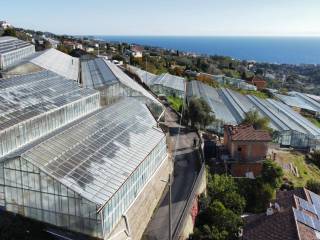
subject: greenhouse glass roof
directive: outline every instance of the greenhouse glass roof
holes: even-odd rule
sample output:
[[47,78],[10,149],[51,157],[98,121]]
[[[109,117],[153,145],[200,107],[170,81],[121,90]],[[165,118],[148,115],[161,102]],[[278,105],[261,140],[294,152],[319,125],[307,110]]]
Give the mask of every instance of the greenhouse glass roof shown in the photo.
[[0,131],[31,118],[41,114],[58,108],[69,103],[74,102],[80,99],[99,93],[93,90],[80,88],[77,83],[62,77],[49,71],[43,71],[41,72],[0,80]]
[[304,99],[297,96],[292,96],[277,94],[274,95],[280,100],[287,105],[291,107],[295,107],[308,110],[315,112],[317,112],[318,111],[314,108],[306,101]]
[[320,103],[306,94],[297,92],[289,92],[289,95],[294,97],[298,99],[302,102],[309,106],[311,106],[309,107],[315,110],[313,111],[320,112]]
[[8,53],[9,52],[19,49],[31,46],[33,45],[29,43],[13,37],[5,36],[7,37],[0,37],[0,54]]
[[191,81],[188,88],[188,96],[189,98],[193,96],[198,97],[202,97],[209,105],[216,118],[228,124],[237,124],[237,121],[235,117],[229,109],[223,100],[220,96],[218,90],[214,88],[202,83],[198,81]]
[[62,183],[81,195],[85,198],[98,204],[103,204],[115,193],[140,164],[159,143],[165,136],[161,129],[156,127],[156,122],[145,105],[134,99],[125,98],[106,108],[102,109],[88,117],[74,124],[71,124],[62,131],[43,141],[20,154],[22,158],[32,163],[48,174],[52,176]]
[[156,76],[157,78],[157,75],[151,73],[134,66],[128,66],[128,70],[133,73],[137,75],[141,80],[144,83],[149,86],[153,81]]
[[106,65],[105,61],[101,58],[97,58],[97,59],[82,62],[81,65],[83,84],[84,87],[93,88],[97,89],[98,88],[120,82],[118,80],[111,70]]
[[241,123],[245,116],[245,113],[251,110],[258,110],[260,116],[264,116],[270,119],[270,127],[276,130],[281,131],[293,130],[298,132],[315,136],[320,136],[320,129],[309,121],[286,105],[279,101],[272,99],[263,99],[250,95],[243,95],[229,89],[224,88],[216,89],[209,86],[198,81],[193,81],[189,83],[188,92],[188,97],[196,96],[204,98],[209,104],[217,119],[229,124],[237,124]]
[[66,78],[74,80],[78,80],[79,74],[79,59],[66,54],[62,52],[52,48],[45,51],[41,54],[30,60],[30,62],[39,66],[44,69],[49,70]]
[[185,79],[181,77],[175,76],[168,73],[163,73],[165,74],[162,74],[153,79],[151,85],[161,85],[170,88],[180,91],[185,92]]
[[94,88],[99,88],[105,86],[111,85],[115,83],[120,83],[129,88],[143,95],[148,98],[154,102],[159,104],[159,101],[151,94],[148,91],[122,71],[119,67],[109,61],[104,59],[98,58],[93,60],[87,61],[82,63],[82,74],[84,86]]

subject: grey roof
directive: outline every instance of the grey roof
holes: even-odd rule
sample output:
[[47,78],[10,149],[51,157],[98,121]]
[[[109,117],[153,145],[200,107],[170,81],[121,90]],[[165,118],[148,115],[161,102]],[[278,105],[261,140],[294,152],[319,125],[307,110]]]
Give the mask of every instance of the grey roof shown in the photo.
[[82,72],[83,82],[84,86],[97,89],[101,87],[111,85],[115,83],[120,83],[129,88],[138,92],[144,96],[148,98],[154,102],[160,104],[158,100],[144,88],[126,74],[117,66],[109,61],[101,58],[98,58],[93,60],[82,62]]
[[320,112],[320,103],[315,100],[306,94],[297,92],[290,92],[289,94],[294,97],[298,99],[302,102],[309,106],[317,112]]
[[171,88],[180,91],[185,92],[185,79],[181,77],[175,76],[168,73],[164,73],[154,78],[150,84],[151,85],[161,85],[165,87]]
[[236,119],[220,96],[218,90],[214,88],[202,83],[199,81],[191,81],[188,87],[188,97],[200,97],[204,99],[209,105],[212,111],[215,115],[216,119],[222,120],[224,122],[228,124],[237,124],[237,120]]
[[145,105],[134,99],[126,98],[106,108],[102,109],[94,114],[66,128],[59,133],[54,135],[29,149],[25,149],[21,154],[22,157],[76,192],[80,194],[85,198],[98,204],[103,204],[115,193],[140,164],[149,154],[165,137],[164,133],[160,129],[156,127],[156,122]]
[[127,68],[130,72],[135,74],[139,77],[142,82],[149,86],[157,76],[157,75],[151,73],[134,66],[129,65]]
[[313,107],[306,101],[298,96],[292,96],[277,94],[274,95],[280,100],[287,105],[291,107],[295,107],[308,110],[315,112],[317,112],[317,110]]
[[316,102],[320,102],[320,96],[315,95],[311,94],[307,94],[305,95],[312,99],[316,101]]
[[79,59],[66,54],[62,52],[52,48],[43,52],[39,55],[31,59],[30,62],[39,66],[44,69],[49,70],[58,74],[66,78],[74,80],[78,80],[79,76]]
[[33,45],[29,43],[18,39],[14,37],[11,37],[7,36],[5,37],[0,37],[0,54],[2,54],[13,51],[19,49],[31,46]]
[[93,90],[80,88],[77,83],[69,80],[49,71],[40,72],[16,77],[0,80],[0,131],[38,115],[58,108],[69,103],[76,101],[84,97],[99,93]]
[[85,87],[91,88],[95,88],[95,89],[109,85],[111,85],[119,82],[117,78],[113,73],[107,66],[105,62],[102,58],[97,58],[97,59],[86,61],[81,62],[81,69],[82,73],[83,85]]
[[235,124],[240,124],[245,117],[245,113],[251,110],[258,110],[260,116],[265,116],[270,119],[270,127],[275,130],[282,131],[292,130],[309,135],[318,136],[320,135],[320,129],[309,121],[286,105],[279,101],[272,99],[261,99],[257,97],[249,95],[242,95],[232,90],[223,88],[217,89],[211,87],[198,81],[193,81],[189,84],[188,91],[188,97],[194,96],[203,97],[209,104],[217,119],[221,120],[226,123]]

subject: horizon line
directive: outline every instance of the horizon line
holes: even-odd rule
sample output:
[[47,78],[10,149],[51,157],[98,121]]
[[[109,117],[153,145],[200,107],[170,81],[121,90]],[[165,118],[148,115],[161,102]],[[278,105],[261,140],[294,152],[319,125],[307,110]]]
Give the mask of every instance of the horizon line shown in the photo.
[[143,35],[139,34],[135,35],[130,34],[126,35],[128,34],[58,34],[56,35],[61,35],[80,36],[101,36],[120,37],[320,37],[320,34],[316,35],[151,35],[147,34]]

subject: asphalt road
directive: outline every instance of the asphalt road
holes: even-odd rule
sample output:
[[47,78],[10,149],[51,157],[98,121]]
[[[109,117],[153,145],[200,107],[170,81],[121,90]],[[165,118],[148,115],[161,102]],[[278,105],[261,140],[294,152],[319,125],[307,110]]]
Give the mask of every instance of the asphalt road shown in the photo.
[[[174,170],[172,188],[172,235],[176,228],[184,207],[186,205],[187,199],[194,181],[197,175],[196,170],[196,156],[193,146],[194,138],[197,138],[196,133],[190,131],[184,127],[179,125],[177,116],[171,109],[167,108],[166,115],[166,124],[169,128],[169,143],[171,146],[172,152],[172,156],[174,156]],[[163,196],[159,207],[155,212],[144,234],[144,239],[157,240],[169,240],[169,209],[168,211],[169,195],[167,190]],[[180,135],[178,135],[179,127],[181,127],[180,131]],[[174,148],[177,143],[177,148],[175,152]]]

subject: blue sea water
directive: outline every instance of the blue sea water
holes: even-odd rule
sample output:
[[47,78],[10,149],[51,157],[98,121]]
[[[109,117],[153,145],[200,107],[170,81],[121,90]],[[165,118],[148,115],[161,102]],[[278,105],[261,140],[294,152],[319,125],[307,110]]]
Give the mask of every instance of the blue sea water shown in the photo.
[[115,41],[139,44],[153,46],[190,52],[201,54],[229,56],[237,59],[246,60],[255,60],[259,62],[279,63],[298,64],[320,64],[320,37],[191,37],[137,36],[95,36],[95,38],[110,41]]

